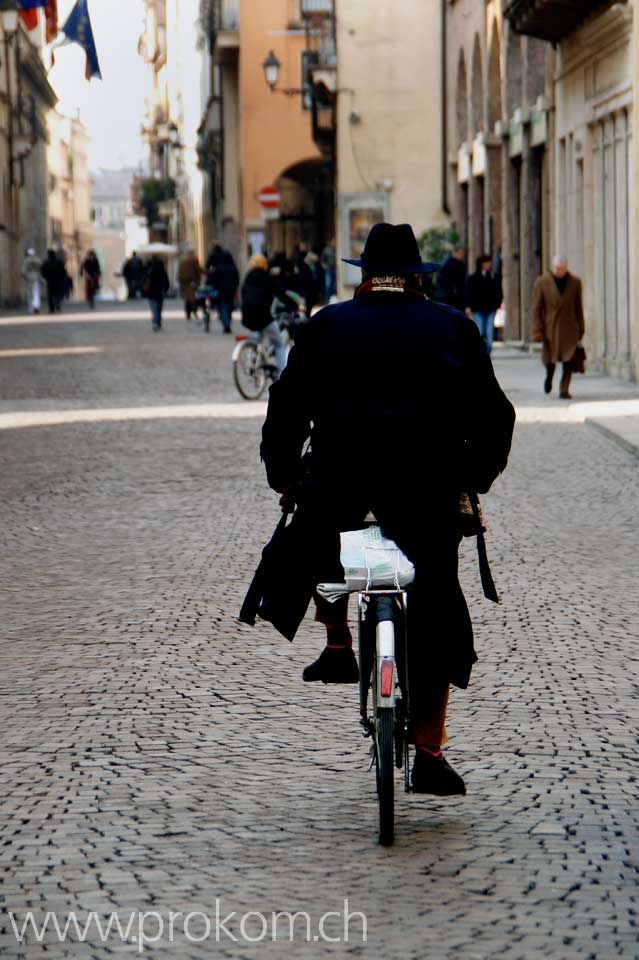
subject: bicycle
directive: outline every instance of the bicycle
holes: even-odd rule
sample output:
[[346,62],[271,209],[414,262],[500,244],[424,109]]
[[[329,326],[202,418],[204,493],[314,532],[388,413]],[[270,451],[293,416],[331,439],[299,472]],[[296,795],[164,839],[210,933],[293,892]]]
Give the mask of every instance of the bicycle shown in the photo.
[[[279,377],[272,345],[263,340],[260,332],[250,335],[236,335],[236,344],[232,357],[233,373],[235,384],[242,397],[248,400],[258,400],[263,394],[269,382],[273,382]],[[288,354],[294,342],[296,328],[307,319],[303,312],[293,313],[279,314],[277,318]]]
[[208,285],[201,285],[197,290],[193,310],[193,314],[198,322],[200,319],[199,314],[202,310],[202,318],[201,322],[205,333],[209,333],[212,312],[219,309],[219,295],[216,289]]
[[[391,583],[371,586],[370,579],[366,587],[358,591],[358,613],[360,692],[360,722],[365,738],[372,738],[370,769],[375,767],[379,812],[379,843],[385,847],[394,843],[395,768],[404,770],[404,791],[410,793],[410,747],[409,743],[410,717],[407,622],[408,593],[400,586],[396,571]],[[320,594],[327,596],[354,591],[347,585],[320,584],[318,588]]]

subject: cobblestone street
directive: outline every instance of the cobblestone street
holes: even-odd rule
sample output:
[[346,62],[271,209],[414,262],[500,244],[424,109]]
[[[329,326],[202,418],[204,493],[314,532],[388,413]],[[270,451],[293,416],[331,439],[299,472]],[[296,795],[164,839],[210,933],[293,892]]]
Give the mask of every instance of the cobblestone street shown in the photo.
[[[600,418],[604,425],[639,413],[639,388],[592,375],[574,378],[572,404],[543,396],[540,359],[497,348],[495,367],[519,415],[511,466],[484,501],[489,527],[488,547],[503,606],[482,601],[473,543],[463,546],[462,579],[475,623],[479,660],[468,692],[452,691],[448,756],[467,781],[468,797],[446,801],[398,793],[396,846],[378,847],[376,786],[358,724],[357,689],[304,686],[299,674],[322,646],[324,631],[309,618],[292,647],[265,623],[251,630],[236,620],[246,585],[279,516],[277,499],[267,488],[257,449],[265,404],[242,401],[231,380],[232,341],[215,324],[209,338],[173,305],[162,333],[152,334],[146,307],[120,305],[50,318],[0,318],[1,582],[0,947],[2,960],[131,956],[186,958],[362,957],[371,960],[510,960],[639,957],[637,485],[637,456],[583,419]],[[145,944],[111,938],[59,944],[54,931],[18,944],[9,916],[78,913],[197,912],[216,917],[216,901],[232,935],[204,941],[203,918],[192,920],[193,937],[156,938],[150,917]],[[309,943],[301,934],[294,945],[262,940],[256,916],[241,939],[238,920],[246,912],[307,911],[315,923]],[[367,942],[359,919],[352,920],[348,942],[330,942],[315,934],[326,911],[344,912],[344,901],[367,918]],[[333,918],[324,929],[337,941],[344,927]]]

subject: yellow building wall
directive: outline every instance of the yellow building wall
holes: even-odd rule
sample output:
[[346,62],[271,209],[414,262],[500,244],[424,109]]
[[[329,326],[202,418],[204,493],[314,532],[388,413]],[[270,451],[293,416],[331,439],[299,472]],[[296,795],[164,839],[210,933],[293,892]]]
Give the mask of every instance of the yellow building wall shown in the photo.
[[[383,207],[391,222],[410,222],[418,234],[427,228],[442,225],[447,219],[442,209],[441,142],[441,7],[439,0],[376,0],[374,17],[369,4],[356,0],[340,0],[337,6],[338,97],[338,192],[340,208],[338,231],[339,254],[346,254],[347,237],[352,236],[350,208],[360,194],[364,210],[367,202],[376,203],[375,212]],[[347,285],[356,281],[353,272],[347,269],[343,274]]]
[[259,4],[242,2],[240,21],[240,130],[242,214],[245,228],[257,227],[263,223],[258,197],[261,188],[272,184],[293,164],[320,157],[312,138],[311,113],[303,108],[300,95],[289,96],[271,92],[265,81],[262,63],[272,49],[281,64],[279,88],[300,88],[302,83],[302,53],[306,46],[306,39],[297,15],[298,3],[293,0],[260,0]]

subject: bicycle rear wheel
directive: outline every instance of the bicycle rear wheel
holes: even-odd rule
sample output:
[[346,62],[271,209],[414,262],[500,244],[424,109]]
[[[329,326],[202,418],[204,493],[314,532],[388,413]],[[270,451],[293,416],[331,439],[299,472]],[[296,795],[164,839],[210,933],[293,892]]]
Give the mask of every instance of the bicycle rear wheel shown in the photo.
[[379,841],[382,846],[391,846],[394,841],[394,710],[390,708],[379,708],[377,712],[376,735],[376,760],[377,784],[379,807]]
[[233,363],[233,371],[235,383],[241,395],[248,400],[258,400],[262,395],[267,385],[267,376],[262,364],[262,355],[258,345],[251,341],[246,341],[241,347]]

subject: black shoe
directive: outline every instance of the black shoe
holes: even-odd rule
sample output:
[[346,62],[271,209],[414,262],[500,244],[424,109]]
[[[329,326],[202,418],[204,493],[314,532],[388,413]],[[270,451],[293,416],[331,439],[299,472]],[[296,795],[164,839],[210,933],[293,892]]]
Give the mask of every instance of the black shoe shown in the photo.
[[426,751],[417,748],[411,776],[413,791],[417,793],[427,793],[442,797],[449,796],[458,796],[466,794],[466,788],[463,780],[450,765],[442,754],[439,758]]
[[304,669],[302,676],[304,682],[317,682],[341,684],[355,684],[359,682],[359,670],[355,656],[350,647],[338,647],[330,648],[326,647],[322,652],[319,658]]
[[567,391],[562,391],[560,394],[560,399],[568,400],[572,400],[572,395]]
[[550,394],[552,390],[553,380],[552,376],[547,376],[544,383],[544,390],[545,394]]

